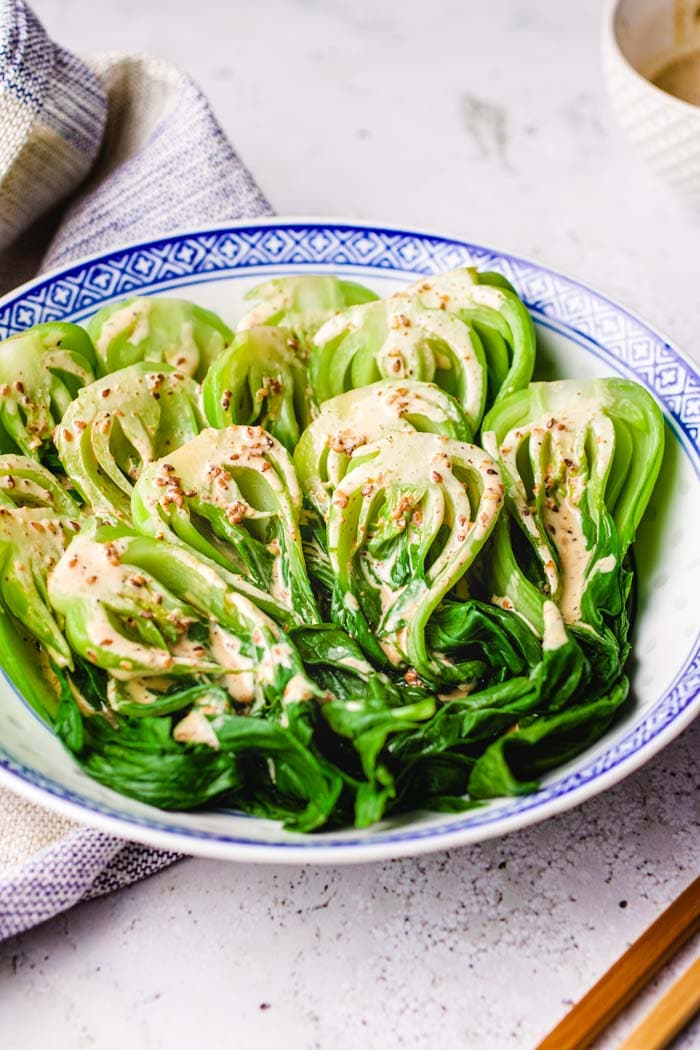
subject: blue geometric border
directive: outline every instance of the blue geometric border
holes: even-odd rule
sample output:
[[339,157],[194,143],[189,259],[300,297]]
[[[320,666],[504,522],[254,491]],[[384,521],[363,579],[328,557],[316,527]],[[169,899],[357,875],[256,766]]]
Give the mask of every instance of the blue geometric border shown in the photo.
[[[631,373],[654,393],[683,439],[684,452],[699,473],[700,378],[693,365],[648,325],[599,293],[535,263],[466,242],[417,232],[340,223],[271,222],[267,224],[248,224],[172,236],[102,255],[32,283],[0,303],[0,338],[40,322],[75,318],[97,308],[111,298],[199,281],[205,282],[243,271],[303,266],[327,269],[347,267],[412,275],[435,273],[463,265],[496,270],[508,277],[531,309],[593,342],[613,367]],[[494,809],[477,810],[436,827],[338,839],[320,834],[314,841],[265,841],[179,828],[158,818],[140,818],[90,800],[7,756],[0,756],[1,767],[48,793],[109,817],[185,837],[266,848],[344,848],[443,837],[467,828],[496,823],[572,794],[639,753],[685,712],[700,696],[700,649],[697,643],[671,686],[642,721],[592,763],[547,784],[535,794],[510,800]]]
[[413,274],[434,273],[469,263],[483,269],[496,269],[508,276],[531,308],[564,323],[595,342],[647,384],[691,438],[697,439],[700,422],[700,380],[696,371],[669,343],[630,313],[597,292],[537,264],[476,245],[420,233],[347,225],[281,223],[273,225],[252,225],[168,237],[104,255],[34,283],[20,295],[7,299],[0,309],[0,338],[40,322],[65,319],[99,307],[106,300],[177,281],[255,268],[289,266],[353,266]]

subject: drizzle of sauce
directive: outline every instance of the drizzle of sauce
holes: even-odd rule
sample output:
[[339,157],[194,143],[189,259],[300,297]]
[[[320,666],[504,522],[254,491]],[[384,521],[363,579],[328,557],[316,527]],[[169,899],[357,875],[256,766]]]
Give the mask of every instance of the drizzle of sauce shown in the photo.
[[105,357],[113,340],[124,333],[129,332],[127,342],[135,346],[140,344],[149,335],[149,325],[148,316],[150,309],[150,301],[144,298],[130,303],[116,311],[104,322],[97,341],[96,347],[100,355]]
[[283,704],[306,701],[312,699],[314,694],[311,684],[307,678],[301,674],[295,674],[290,678],[285,687],[283,695]]
[[563,647],[567,641],[567,636],[562,616],[558,607],[554,602],[548,600],[544,602],[543,609],[544,630],[543,635],[543,651],[551,651]]
[[553,536],[561,568],[561,587],[559,603],[566,622],[574,624],[580,617],[580,605],[591,554],[588,549],[582,527],[580,506],[582,498],[580,487],[570,482],[565,488],[566,495],[552,509],[544,508],[543,515],[546,526]]
[[[398,548],[377,560],[365,546],[370,530],[369,520],[360,515],[351,556],[359,559],[368,582],[378,596],[382,614],[377,633],[379,643],[392,664],[400,665],[406,653],[411,622],[424,603],[429,603],[442,588],[448,588],[469,566],[474,546],[481,543],[493,526],[503,500],[503,482],[493,459],[477,447],[436,434],[389,432],[382,439],[357,448],[350,459],[358,464],[342,479],[333,498],[328,530],[329,557],[335,572],[340,572],[338,556],[343,547],[342,531],[346,523],[343,510],[358,496],[369,502],[375,492],[382,490],[395,507],[397,530],[419,528],[424,537],[437,537],[443,524],[447,530],[439,553],[427,570],[425,588],[420,594],[417,588],[412,603],[399,604],[407,584],[395,585],[392,570]],[[481,491],[478,502],[473,507],[466,486],[455,469],[479,478]],[[401,516],[401,503],[413,489],[418,500],[406,507],[406,516]],[[414,524],[415,512],[420,514],[419,524]]]
[[192,710],[178,723],[173,732],[173,737],[177,742],[193,744],[204,744],[215,750],[219,749],[219,743],[218,738],[206,717],[200,711]]
[[184,321],[181,326],[179,344],[168,348],[165,359],[171,364],[176,365],[189,375],[194,375],[200,363],[200,352],[194,337],[193,325],[191,321]]
[[460,399],[469,419],[480,415],[483,397],[484,373],[477,357],[478,342],[471,329],[449,313],[426,307],[396,295],[388,300],[355,306],[329,320],[316,334],[315,343],[321,346],[366,327],[380,330],[379,318],[383,318],[384,334],[375,351],[375,361],[382,376],[388,379],[433,381],[436,369],[447,367],[453,369],[457,378],[462,371],[464,391]]
[[212,626],[210,633],[210,647],[212,655],[227,673],[223,677],[224,685],[232,698],[241,703],[250,703],[256,698],[255,677],[253,661],[242,653],[242,648],[240,640],[230,632],[218,626]]

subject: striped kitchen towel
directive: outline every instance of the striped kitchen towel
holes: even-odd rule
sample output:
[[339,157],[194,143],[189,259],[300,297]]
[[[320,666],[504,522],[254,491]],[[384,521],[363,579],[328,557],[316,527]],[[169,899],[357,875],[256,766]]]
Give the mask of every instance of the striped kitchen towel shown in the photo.
[[[153,57],[108,52],[83,60],[53,43],[24,0],[0,0],[0,282],[7,291],[38,269],[70,262],[72,258],[181,227],[271,213],[270,206],[223,134],[203,95],[188,76]],[[150,874],[177,859],[177,855],[149,849],[71,823],[0,788],[0,939],[16,934],[85,899],[111,891]]]

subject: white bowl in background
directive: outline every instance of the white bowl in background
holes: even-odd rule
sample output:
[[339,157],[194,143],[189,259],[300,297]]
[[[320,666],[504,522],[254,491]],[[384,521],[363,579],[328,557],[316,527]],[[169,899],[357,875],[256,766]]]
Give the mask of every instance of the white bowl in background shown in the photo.
[[660,89],[652,81],[670,60],[700,48],[700,20],[697,0],[609,0],[605,10],[603,26],[603,63],[608,92],[615,116],[635,148],[686,200],[700,207],[700,106],[682,100]]

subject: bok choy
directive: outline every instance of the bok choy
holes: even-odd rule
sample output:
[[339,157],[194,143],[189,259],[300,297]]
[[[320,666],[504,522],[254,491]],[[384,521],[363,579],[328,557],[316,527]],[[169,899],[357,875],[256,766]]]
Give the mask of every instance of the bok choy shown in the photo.
[[363,286],[328,275],[278,277],[254,289],[237,330],[211,312],[175,298],[133,298],[104,307],[86,326],[42,324],[0,344],[0,662],[17,687],[50,724],[85,772],[108,787],[162,808],[224,807],[282,821],[297,832],[371,823],[414,807],[459,811],[499,795],[535,791],[542,777],[601,738],[627,701],[634,538],[660,468],[664,442],[663,417],[649,392],[621,378],[531,382],[536,354],[533,320],[512,286],[500,275],[462,268],[423,279],[382,301]]

